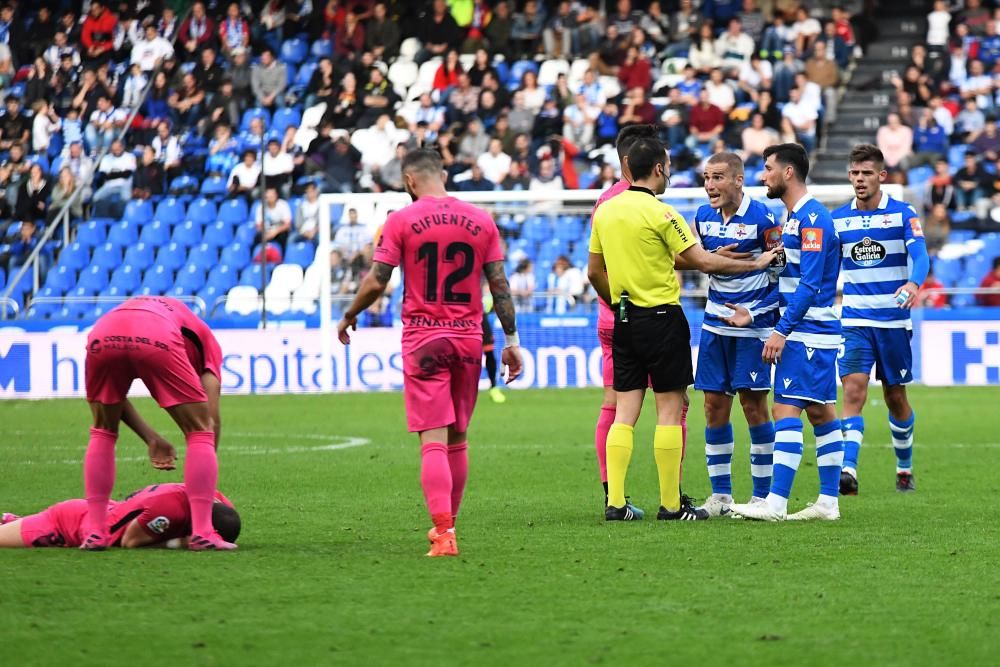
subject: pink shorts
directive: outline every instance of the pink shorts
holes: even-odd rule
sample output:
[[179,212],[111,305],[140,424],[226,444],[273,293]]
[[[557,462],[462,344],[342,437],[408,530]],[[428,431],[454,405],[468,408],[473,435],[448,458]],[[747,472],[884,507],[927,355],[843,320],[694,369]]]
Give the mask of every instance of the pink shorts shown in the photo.
[[83,522],[87,514],[87,502],[81,498],[60,502],[37,514],[24,517],[20,526],[22,539],[26,547],[78,547],[82,544],[81,535]]
[[111,311],[99,320],[88,336],[85,376],[87,401],[105,404],[116,404],[124,401],[134,379],[140,378],[160,407],[167,408],[180,404],[206,402],[207,397],[200,380],[187,355],[183,336],[177,327],[158,315],[143,310]]
[[614,371],[612,350],[613,338],[613,329],[603,328],[598,328],[598,336],[602,353],[602,365],[603,387],[613,387],[614,383]]
[[414,350],[404,354],[403,368],[404,374],[404,398],[409,432],[418,432],[451,426],[458,432],[467,431],[478,396],[478,389],[482,366],[483,345],[480,339],[440,338],[428,342]]

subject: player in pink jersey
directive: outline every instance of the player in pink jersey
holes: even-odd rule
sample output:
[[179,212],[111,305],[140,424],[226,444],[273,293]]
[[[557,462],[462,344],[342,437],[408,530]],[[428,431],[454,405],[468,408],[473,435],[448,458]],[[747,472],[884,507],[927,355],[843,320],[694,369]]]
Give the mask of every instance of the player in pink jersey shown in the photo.
[[477,398],[483,356],[481,275],[485,273],[506,339],[501,358],[509,382],[520,375],[522,368],[513,302],[504,269],[498,230],[489,213],[447,195],[441,157],[435,150],[423,149],[410,152],[402,163],[404,183],[414,203],[389,215],[377,242],[372,270],[367,274],[338,327],[339,338],[345,345],[350,343],[349,329],[356,329],[358,316],[383,294],[395,266],[401,266],[405,280],[402,341],[405,406],[409,431],[418,433],[421,444],[421,483],[434,527],[427,534],[432,544],[428,556],[458,555],[454,524],[463,495],[468,471],[466,434]]
[[[172,547],[186,545],[191,533],[191,521],[188,496],[184,484],[169,483],[150,486],[132,493],[121,502],[109,501],[107,515],[110,545],[128,548],[159,545]],[[35,547],[79,547],[86,537],[83,525],[87,517],[88,503],[83,498],[60,502],[38,513],[23,517],[5,513],[0,518],[0,548]],[[239,534],[241,525],[240,517],[230,501],[220,492],[216,491],[212,508],[212,521],[215,528],[227,541],[235,542]]]
[[219,404],[222,356],[221,348],[207,325],[178,300],[164,297],[137,297],[127,301],[100,318],[88,336],[85,375],[86,393],[94,417],[84,464],[85,495],[88,504],[87,533],[81,548],[100,551],[111,544],[106,528],[107,504],[115,481],[115,448],[120,420],[128,423],[134,410],[126,398],[133,379],[141,379],[159,405],[167,411],[185,434],[187,446],[184,475],[190,505],[193,533],[189,546],[191,550],[234,549],[235,545],[223,540],[211,524],[212,507],[218,474],[216,450],[220,429]]

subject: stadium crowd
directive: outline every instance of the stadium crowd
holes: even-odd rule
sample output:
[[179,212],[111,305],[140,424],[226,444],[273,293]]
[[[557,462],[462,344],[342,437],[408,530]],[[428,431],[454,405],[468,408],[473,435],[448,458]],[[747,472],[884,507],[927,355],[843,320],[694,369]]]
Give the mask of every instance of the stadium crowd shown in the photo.
[[[441,148],[453,190],[603,188],[620,173],[612,143],[619,129],[633,123],[659,123],[672,152],[673,185],[698,185],[703,159],[724,147],[741,152],[752,172],[766,146],[793,140],[813,150],[824,124],[836,118],[837,90],[853,58],[865,49],[872,19],[814,0],[672,0],[640,2],[433,0],[427,3],[392,0],[272,0],[235,3],[176,0],[113,4],[92,0],[34,8],[15,2],[0,7],[0,80],[6,108],[0,119],[0,265],[10,277],[29,255],[42,232],[68,203],[73,221],[121,218],[128,200],[158,201],[169,195],[258,200],[261,183],[268,189],[255,241],[275,242],[275,259],[287,252],[289,240],[314,242],[317,192],[402,191],[400,164],[408,149],[430,143]],[[931,164],[937,175],[928,191],[932,216],[999,197],[985,173],[945,175],[938,158],[947,157],[949,139],[996,159],[1000,140],[992,121],[994,78],[985,71],[999,71],[1000,41],[993,16],[970,0],[960,17],[945,7],[931,15],[927,49],[913,49],[914,64],[897,80],[899,111],[879,133],[879,144],[901,176],[918,164]],[[357,284],[371,252],[337,245],[337,285]],[[577,284],[569,257],[548,282]],[[310,182],[317,186],[303,215],[301,197]],[[59,247],[44,251],[46,266],[55,261]],[[907,146],[907,123],[914,125],[912,147]],[[945,125],[945,134],[921,129]]]

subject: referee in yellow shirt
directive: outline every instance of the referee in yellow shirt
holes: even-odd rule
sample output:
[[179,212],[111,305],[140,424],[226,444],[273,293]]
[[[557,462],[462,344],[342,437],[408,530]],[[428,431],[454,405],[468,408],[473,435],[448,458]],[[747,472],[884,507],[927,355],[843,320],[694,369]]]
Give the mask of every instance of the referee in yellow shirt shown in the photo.
[[634,432],[647,386],[651,387],[656,398],[657,424],[654,440],[654,453],[660,484],[659,520],[704,520],[709,516],[680,495],[679,484],[682,453],[681,412],[687,387],[693,383],[689,324],[679,304],[680,286],[675,275],[675,266],[717,274],[737,274],[769,266],[776,251],[767,251],[751,262],[710,254],[699,244],[682,216],[672,207],[658,200],[669,180],[669,156],[664,145],[655,138],[642,138],[634,144],[625,157],[632,176],[632,187],[597,208],[590,238],[588,275],[599,296],[615,311],[613,346],[614,388],[617,393],[616,417],[607,438],[608,500],[605,519],[612,522],[638,519],[626,506],[624,484],[633,448]]

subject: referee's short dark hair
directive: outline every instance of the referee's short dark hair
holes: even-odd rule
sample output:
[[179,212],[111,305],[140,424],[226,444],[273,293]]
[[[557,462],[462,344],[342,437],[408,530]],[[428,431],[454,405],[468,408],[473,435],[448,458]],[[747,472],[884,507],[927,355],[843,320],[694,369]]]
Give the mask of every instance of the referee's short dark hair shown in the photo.
[[799,180],[803,183],[805,183],[809,170],[809,161],[808,156],[805,150],[800,144],[794,143],[782,143],[784,144],[773,145],[766,148],[763,153],[763,157],[765,161],[773,154],[777,162],[783,166],[792,166]]
[[658,132],[655,126],[651,124],[640,124],[636,125],[630,125],[621,129],[617,137],[616,144],[617,153],[620,161],[624,159],[635,142],[643,138],[658,138]]
[[627,155],[628,163],[633,181],[649,177],[657,164],[664,165],[666,160],[666,148],[659,139],[643,137],[634,142]]

